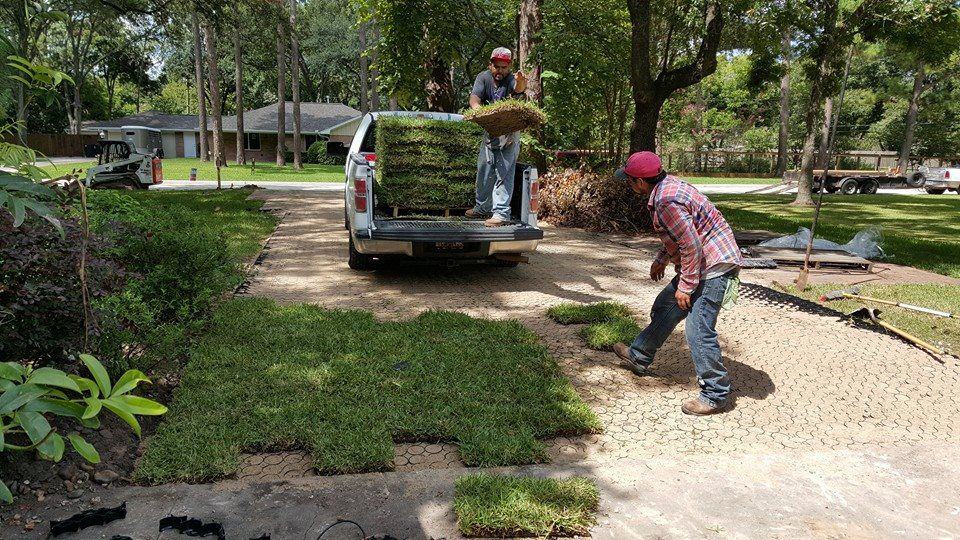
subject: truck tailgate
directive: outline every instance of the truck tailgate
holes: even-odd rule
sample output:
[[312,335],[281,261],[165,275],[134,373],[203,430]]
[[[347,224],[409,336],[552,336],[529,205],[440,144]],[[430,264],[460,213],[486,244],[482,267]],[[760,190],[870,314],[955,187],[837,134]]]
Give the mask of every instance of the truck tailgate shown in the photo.
[[379,240],[390,240],[424,242],[470,242],[528,240],[539,240],[543,238],[543,232],[540,228],[517,222],[500,227],[486,227],[482,221],[465,220],[449,221],[405,220],[376,220],[368,238]]

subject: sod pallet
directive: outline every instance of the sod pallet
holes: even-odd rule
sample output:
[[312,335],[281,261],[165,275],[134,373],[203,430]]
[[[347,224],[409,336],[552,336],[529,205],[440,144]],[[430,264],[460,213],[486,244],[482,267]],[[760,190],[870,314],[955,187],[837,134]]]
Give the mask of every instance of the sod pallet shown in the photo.
[[464,119],[476,123],[485,129],[490,136],[497,137],[518,131],[536,127],[546,122],[546,115],[538,106],[530,102],[511,99],[507,99],[464,112]]
[[414,210],[439,210],[472,207],[474,203],[477,154],[481,142],[482,128],[472,123],[405,117],[380,117],[376,125],[377,171],[376,194],[378,206]]

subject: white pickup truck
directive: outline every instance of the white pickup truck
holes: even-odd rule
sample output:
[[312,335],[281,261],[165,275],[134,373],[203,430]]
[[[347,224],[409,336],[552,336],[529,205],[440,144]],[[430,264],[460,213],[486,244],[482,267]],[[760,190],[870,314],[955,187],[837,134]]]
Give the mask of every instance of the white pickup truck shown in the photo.
[[349,267],[356,270],[371,270],[377,262],[407,259],[434,259],[451,265],[460,262],[487,262],[504,267],[514,267],[524,259],[522,253],[535,251],[544,233],[537,225],[538,198],[538,174],[535,167],[520,164],[516,166],[511,223],[500,227],[486,227],[482,220],[473,220],[460,217],[436,217],[396,216],[377,204],[375,185],[376,152],[375,143],[375,126],[378,118],[389,115],[409,116],[451,121],[464,121],[462,115],[446,113],[403,111],[384,111],[365,114],[347,151],[345,171],[345,226],[349,233]]
[[960,163],[954,162],[952,167],[920,167],[919,170],[923,175],[925,180],[923,186],[926,191],[931,194],[942,194],[948,190],[953,190],[960,194]]

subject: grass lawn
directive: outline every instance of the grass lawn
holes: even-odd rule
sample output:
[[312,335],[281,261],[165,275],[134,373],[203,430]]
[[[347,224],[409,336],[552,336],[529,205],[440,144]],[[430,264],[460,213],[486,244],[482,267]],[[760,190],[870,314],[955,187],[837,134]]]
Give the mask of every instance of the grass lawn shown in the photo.
[[[883,248],[894,263],[911,266],[954,277],[960,278],[960,236],[957,225],[960,214],[960,197],[938,195],[860,195],[854,196],[826,195],[817,236],[845,244],[860,230],[872,225],[881,227],[884,238]],[[795,196],[759,195],[711,195],[710,199],[714,202],[735,229],[748,230],[765,230],[786,234],[794,234],[799,226],[810,227],[814,208],[788,206]]]
[[495,476],[482,473],[462,476],[456,481],[454,505],[460,532],[467,537],[503,537],[534,536],[539,537],[587,535],[590,527],[596,523],[596,514],[599,504],[599,493],[595,484],[589,479],[578,477],[559,480],[546,478],[505,476]]
[[303,448],[311,451],[319,472],[345,473],[391,469],[394,456],[393,441],[456,441],[461,457],[468,465],[485,466],[532,463],[547,460],[541,439],[564,434],[580,434],[600,430],[599,420],[582,401],[534,334],[515,321],[486,321],[451,312],[429,312],[403,322],[377,322],[369,312],[329,310],[307,305],[280,306],[267,299],[234,299],[217,308],[210,328],[194,349],[170,411],[152,439],[135,475],[139,480],[153,483],[176,480],[199,481],[226,476],[235,471],[242,451],[254,449]]
[[[235,181],[342,182],[344,178],[344,166],[337,165],[304,164],[304,169],[296,172],[291,165],[280,167],[272,162],[257,162],[256,167],[253,171],[250,163],[243,166],[231,163],[221,169],[221,182]],[[165,180],[189,180],[190,168],[197,168],[197,180],[216,181],[216,168],[213,162],[203,162],[195,158],[168,158],[163,160],[163,172]],[[84,169],[96,163],[92,161],[88,163],[49,165],[41,167],[52,176],[66,174],[75,169]]]
[[[271,214],[259,211],[265,201],[247,199],[254,189],[250,189],[169,191],[115,191],[111,193],[135,198],[142,206],[162,212],[166,210],[183,210],[203,216],[207,222],[207,226],[216,230],[218,236],[226,242],[234,258],[240,262],[256,254],[260,249],[262,241],[272,232],[276,225],[277,219]],[[94,198],[107,192],[94,190],[89,195]]]
[[612,302],[601,302],[592,304],[563,303],[552,307],[547,311],[547,316],[559,324],[587,324],[580,330],[579,334],[590,349],[610,351],[617,342],[631,343],[641,330],[632,311],[625,305]]
[[706,177],[692,177],[682,176],[681,178],[689,183],[696,185],[697,184],[765,184],[769,185],[781,183],[781,178],[761,178],[757,177],[743,178]]
[[[843,313],[848,313],[865,305],[878,308],[882,313],[880,318],[927,341],[942,347],[954,354],[960,354],[960,320],[937,317],[911,311],[898,307],[853,300],[838,300],[821,303]],[[881,299],[901,302],[956,313],[960,312],[960,287],[946,285],[924,284],[905,284],[903,285],[869,285],[862,288],[860,294]],[[847,290],[849,286],[837,285],[813,285],[809,290],[801,292],[791,285],[788,289],[790,293],[814,301],[819,301],[820,295],[837,290]]]

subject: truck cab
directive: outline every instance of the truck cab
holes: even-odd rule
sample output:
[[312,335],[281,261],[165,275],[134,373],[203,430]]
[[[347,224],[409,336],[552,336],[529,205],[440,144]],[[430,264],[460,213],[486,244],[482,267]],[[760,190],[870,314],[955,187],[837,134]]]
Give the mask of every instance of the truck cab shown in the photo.
[[538,173],[535,167],[518,163],[515,171],[511,221],[503,227],[486,227],[482,221],[453,215],[424,216],[395,214],[377,203],[375,185],[376,155],[376,140],[375,129],[377,118],[387,115],[413,116],[448,121],[464,121],[460,114],[407,111],[384,111],[367,114],[361,121],[347,153],[344,191],[345,225],[349,235],[349,267],[358,270],[366,270],[391,260],[437,260],[452,264],[459,262],[485,262],[504,267],[513,267],[526,260],[523,254],[534,251],[544,236],[537,224],[538,198]]

